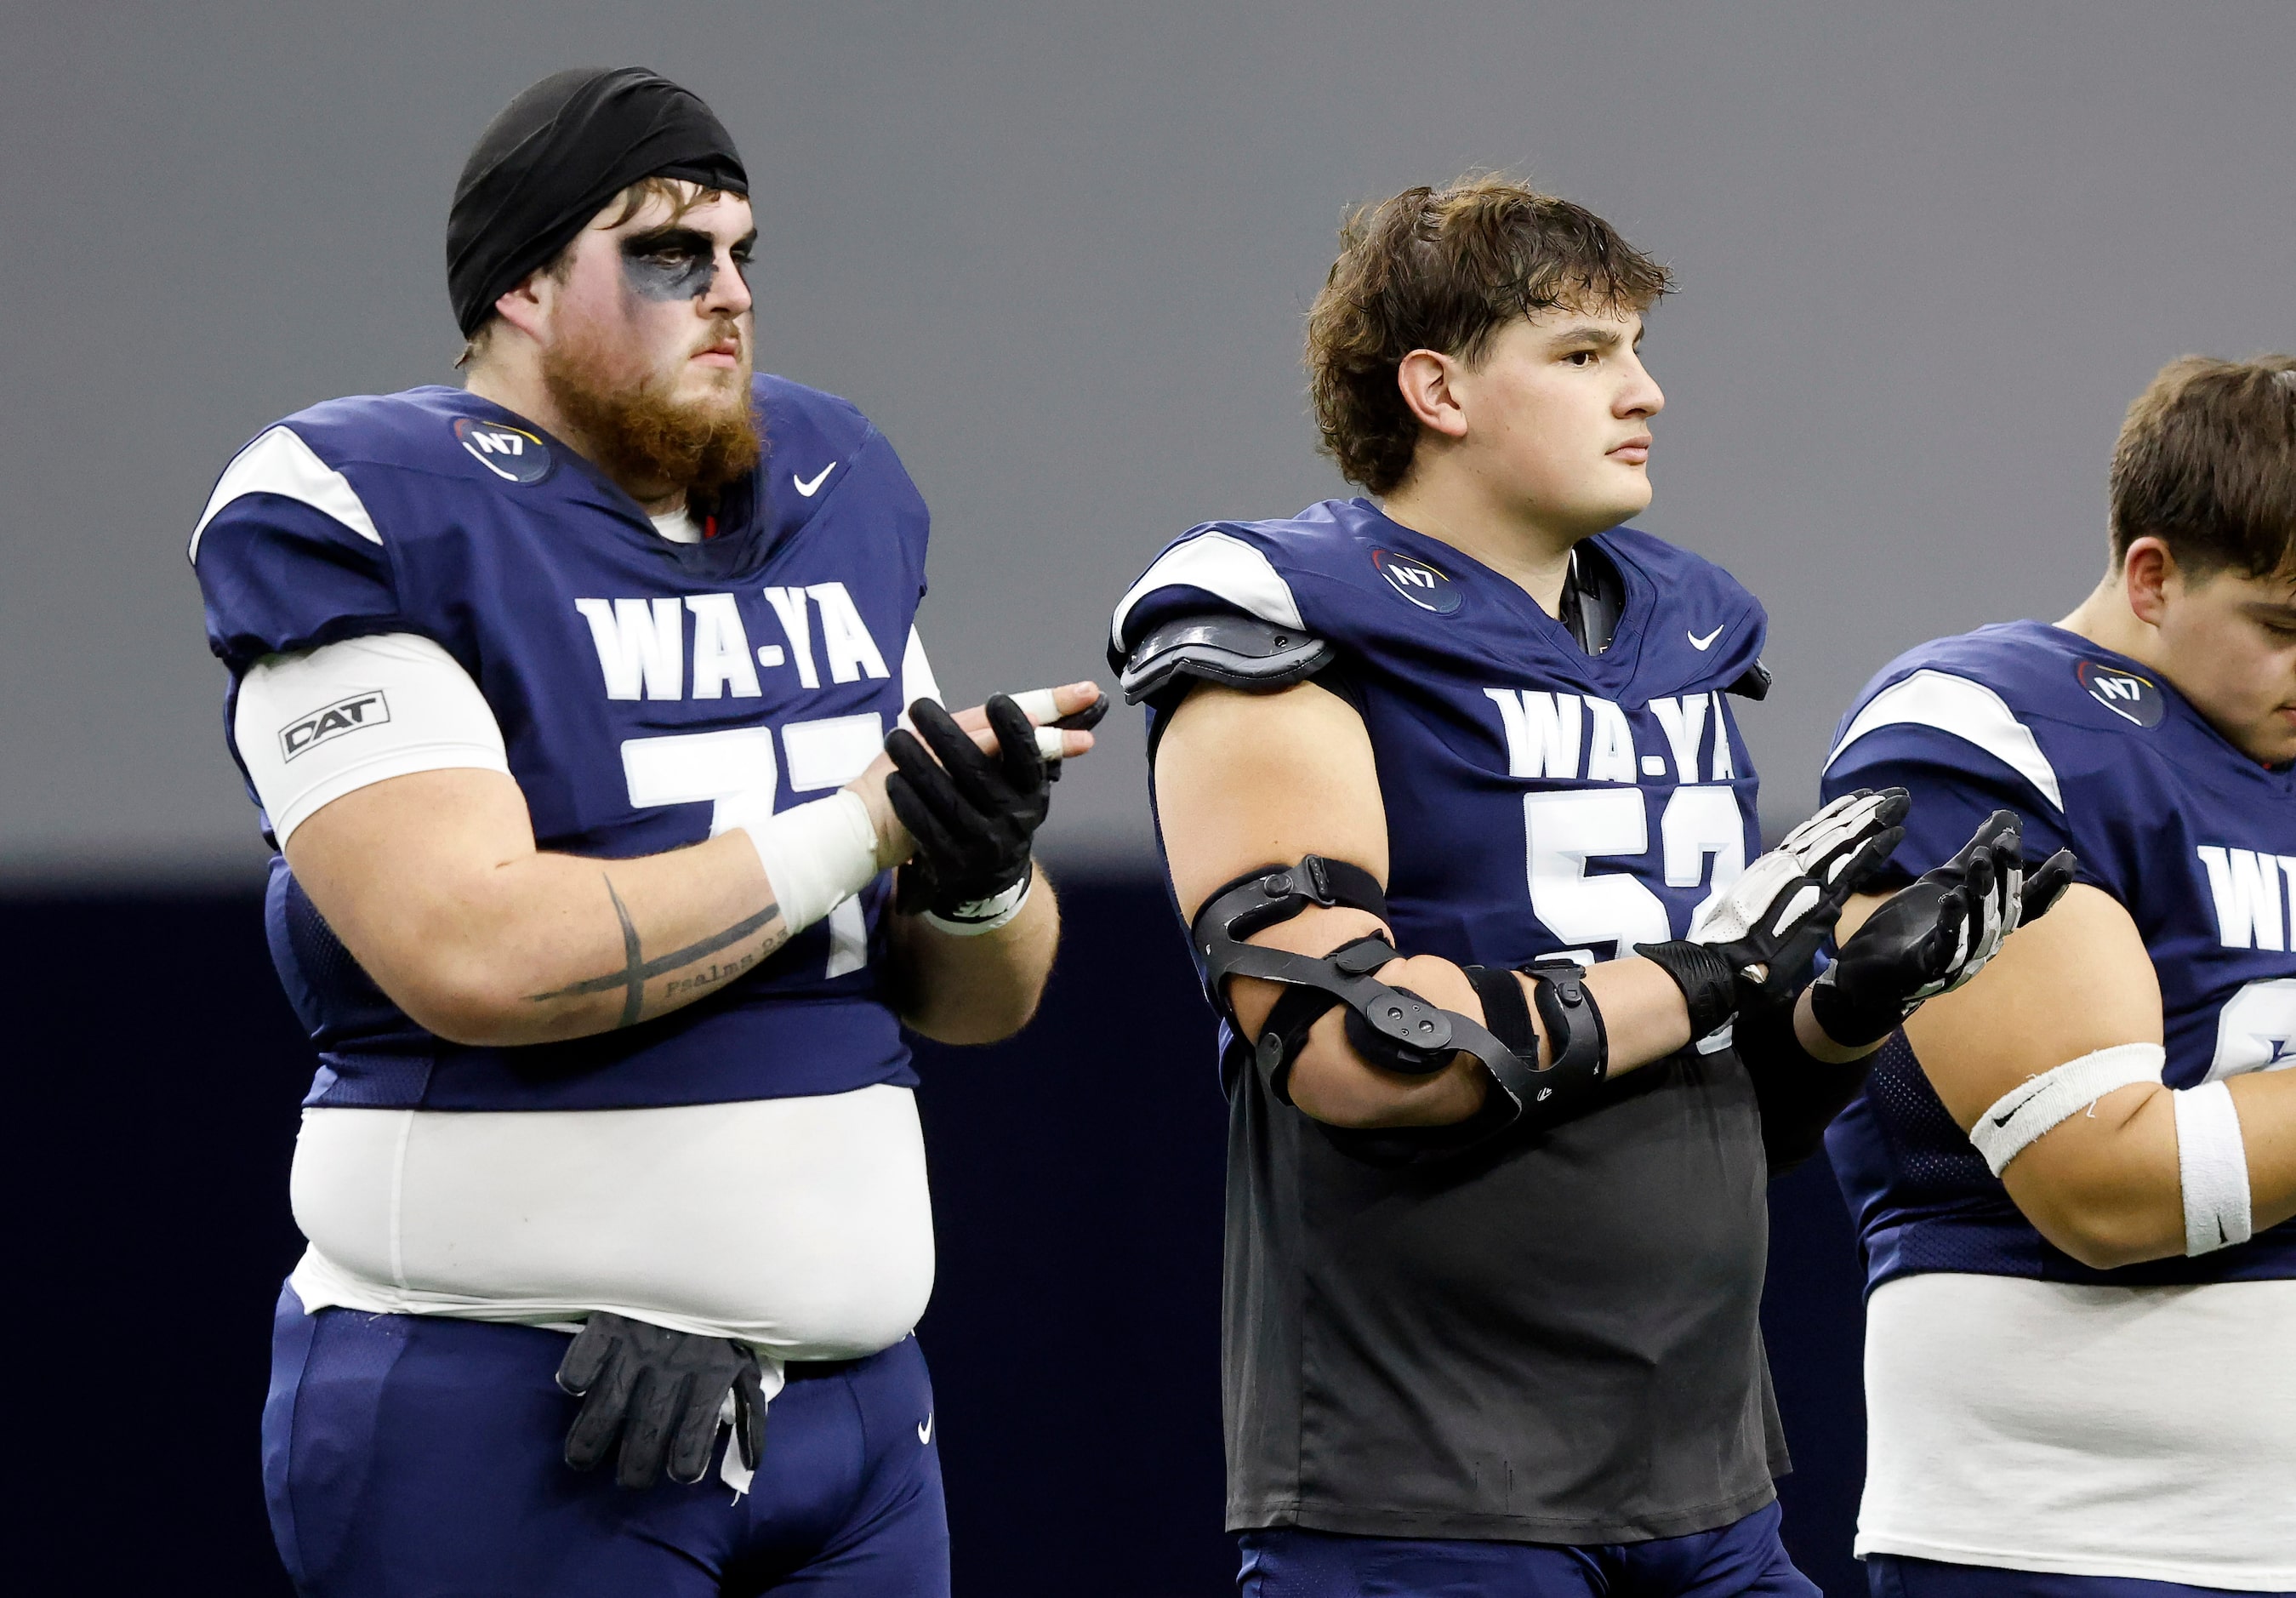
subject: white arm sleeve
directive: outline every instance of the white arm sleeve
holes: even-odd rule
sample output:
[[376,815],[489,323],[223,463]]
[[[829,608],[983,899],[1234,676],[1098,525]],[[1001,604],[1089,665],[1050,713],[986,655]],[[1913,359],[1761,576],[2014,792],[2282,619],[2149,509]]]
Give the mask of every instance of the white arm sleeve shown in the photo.
[[473,767],[509,774],[503,736],[489,706],[468,673],[435,640],[400,632],[349,639],[301,653],[268,656],[247,671],[240,683],[232,736],[281,847],[304,820],[331,801],[368,785],[419,771]]

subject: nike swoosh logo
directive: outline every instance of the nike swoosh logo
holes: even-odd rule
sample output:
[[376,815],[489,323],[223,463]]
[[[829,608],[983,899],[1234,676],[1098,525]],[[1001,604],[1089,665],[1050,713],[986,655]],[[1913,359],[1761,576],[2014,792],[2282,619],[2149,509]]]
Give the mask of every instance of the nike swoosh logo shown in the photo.
[[1687,633],[1688,640],[1693,647],[1702,652],[1710,648],[1715,640],[1726,626],[1726,624],[1718,625],[1702,638],[1693,633]]
[[800,478],[793,474],[791,481],[798,492],[802,496],[809,498],[815,495],[837,463],[833,461],[824,467],[809,482]]
[[930,1413],[925,1421],[916,1426],[916,1430],[921,1445],[930,1446],[933,1425],[933,1415]]

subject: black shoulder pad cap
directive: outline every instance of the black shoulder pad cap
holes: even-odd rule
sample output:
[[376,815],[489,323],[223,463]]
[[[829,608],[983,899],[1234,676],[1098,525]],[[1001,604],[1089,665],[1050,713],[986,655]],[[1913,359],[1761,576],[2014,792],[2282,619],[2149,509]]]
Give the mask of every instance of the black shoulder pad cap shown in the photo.
[[1328,641],[1297,630],[1224,612],[1175,619],[1153,629],[1134,647],[1119,678],[1128,704],[1154,697],[1185,679],[1196,679],[1246,689],[1269,690],[1305,680],[1332,663],[1336,654]]
[[1765,699],[1773,684],[1774,678],[1759,658],[1734,681],[1725,689],[1728,693],[1759,702]]

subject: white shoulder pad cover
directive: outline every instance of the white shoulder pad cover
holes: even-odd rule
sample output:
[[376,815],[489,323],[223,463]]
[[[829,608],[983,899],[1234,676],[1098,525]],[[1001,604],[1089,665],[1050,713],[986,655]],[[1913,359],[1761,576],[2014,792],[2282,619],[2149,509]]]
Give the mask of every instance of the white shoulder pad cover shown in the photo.
[[476,768],[509,773],[503,736],[490,707],[468,673],[438,643],[417,634],[395,633],[344,640],[306,652],[266,657],[248,670],[240,682],[232,736],[281,848],[306,819],[335,798],[390,778],[430,770]]

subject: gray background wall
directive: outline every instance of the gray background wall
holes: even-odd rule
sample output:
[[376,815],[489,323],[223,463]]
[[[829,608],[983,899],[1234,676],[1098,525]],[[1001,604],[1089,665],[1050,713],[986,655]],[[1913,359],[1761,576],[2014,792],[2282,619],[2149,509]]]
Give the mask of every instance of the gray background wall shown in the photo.
[[[1343,205],[1478,166],[1511,166],[1603,210],[1681,275],[1647,349],[1671,405],[1659,424],[1650,528],[1725,562],[1769,603],[1779,692],[1749,720],[1774,825],[1800,814],[1845,698],[1898,647],[1992,618],[2062,614],[2100,570],[2103,466],[2120,408],[2167,358],[2296,345],[2296,176],[2287,111],[2296,5],[2276,4],[88,4],[8,9],[0,82],[0,872],[13,877],[250,876],[260,850],[218,735],[220,674],[205,655],[182,541],[227,454],[268,419],[325,396],[451,379],[440,239],[450,183],[474,134],[511,94],[544,71],[579,62],[651,63],[704,94],[735,132],[758,185],[762,364],[856,398],[899,445],[938,515],[927,635],[956,696],[1096,671],[1106,608],[1162,540],[1202,517],[1282,515],[1341,487],[1312,451],[1297,365],[1298,331]],[[1139,860],[1147,846],[1137,729],[1128,720],[1061,792],[1053,846],[1072,859]]]

